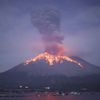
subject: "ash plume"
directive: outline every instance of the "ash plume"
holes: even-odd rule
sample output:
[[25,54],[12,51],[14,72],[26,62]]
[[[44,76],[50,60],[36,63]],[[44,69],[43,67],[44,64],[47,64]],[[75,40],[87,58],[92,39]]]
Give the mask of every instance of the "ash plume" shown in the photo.
[[61,36],[60,27],[60,18],[61,16],[59,11],[55,9],[46,8],[44,9],[39,9],[33,12],[32,17],[32,21],[33,25],[37,28],[41,35],[44,43],[46,53],[47,52],[53,54],[60,54],[64,51],[63,47],[62,43],[63,45],[63,39],[64,39],[62,35]]

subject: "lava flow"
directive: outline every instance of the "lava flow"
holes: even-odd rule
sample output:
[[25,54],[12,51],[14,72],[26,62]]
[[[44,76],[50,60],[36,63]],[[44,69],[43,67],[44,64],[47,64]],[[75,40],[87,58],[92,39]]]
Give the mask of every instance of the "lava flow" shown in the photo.
[[42,53],[35,57],[29,60],[27,60],[26,59],[25,64],[28,64],[32,62],[36,62],[35,61],[43,59],[44,60],[50,65],[54,65],[54,63],[59,63],[57,62],[61,63],[65,60],[76,64],[80,66],[82,69],[83,65],[81,63],[67,56],[63,55],[54,55],[47,53],[49,52],[46,52]]

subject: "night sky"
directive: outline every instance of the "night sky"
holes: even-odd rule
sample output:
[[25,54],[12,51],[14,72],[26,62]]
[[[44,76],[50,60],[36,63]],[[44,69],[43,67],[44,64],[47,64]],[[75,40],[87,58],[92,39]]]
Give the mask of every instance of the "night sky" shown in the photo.
[[0,0],[0,72],[7,70],[24,61],[44,51],[44,46],[42,42],[41,36],[38,31],[33,25],[31,20],[32,14],[34,9],[39,8],[45,7],[45,6],[58,9],[61,13],[61,31],[64,36],[64,45],[68,54],[72,54],[73,55],[78,56],[87,61],[98,66],[100,66],[100,16],[100,0]]

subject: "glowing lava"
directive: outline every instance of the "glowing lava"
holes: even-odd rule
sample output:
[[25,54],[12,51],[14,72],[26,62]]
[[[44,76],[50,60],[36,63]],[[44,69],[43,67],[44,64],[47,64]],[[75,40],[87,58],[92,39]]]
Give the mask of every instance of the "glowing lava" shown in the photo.
[[65,60],[76,64],[80,66],[82,69],[83,65],[81,63],[67,56],[63,55],[53,55],[46,52],[45,52],[43,53],[42,53],[35,57],[29,60],[26,60],[25,64],[28,64],[32,62],[36,62],[35,61],[44,59],[49,65],[54,65],[54,63],[59,63],[57,62],[61,63]]

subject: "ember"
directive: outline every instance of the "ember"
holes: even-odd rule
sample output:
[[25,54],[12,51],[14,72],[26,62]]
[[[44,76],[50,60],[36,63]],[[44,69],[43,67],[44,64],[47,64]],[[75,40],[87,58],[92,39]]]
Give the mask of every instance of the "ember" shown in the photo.
[[42,53],[35,57],[29,60],[26,60],[25,64],[28,64],[32,62],[36,62],[35,61],[43,59],[44,60],[50,65],[54,65],[56,63],[61,63],[65,60],[76,64],[80,66],[82,69],[83,65],[81,63],[67,56],[63,55],[54,55],[47,53],[49,52],[45,52],[43,53]]

